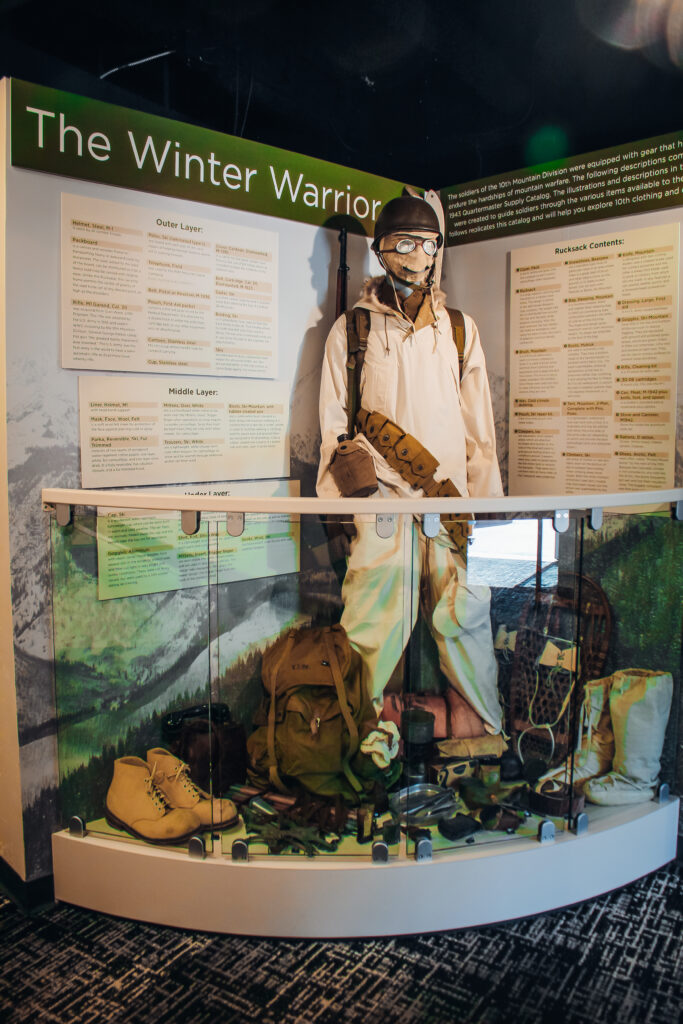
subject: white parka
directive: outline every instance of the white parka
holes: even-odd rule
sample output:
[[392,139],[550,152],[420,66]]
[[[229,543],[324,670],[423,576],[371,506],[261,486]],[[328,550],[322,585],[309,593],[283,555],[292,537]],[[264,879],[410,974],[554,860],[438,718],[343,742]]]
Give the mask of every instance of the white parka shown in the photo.
[[[484,356],[476,324],[465,314],[466,337],[462,380],[460,380],[458,354],[442,292],[435,288],[431,292],[436,321],[415,331],[413,323],[394,307],[385,304],[378,293],[385,277],[369,278],[357,306],[371,311],[370,333],[361,378],[361,407],[382,413],[420,441],[440,463],[434,477],[438,480],[450,478],[463,496],[501,496],[503,492],[496,454],[494,421]],[[321,497],[340,497],[339,491],[328,469],[339,435],[347,433],[347,349],[346,320],[343,315],[334,323],[326,343],[320,390],[321,455],[316,492]],[[422,492],[411,488],[362,435],[357,439],[367,447],[374,462],[381,493],[387,496],[419,496]]]

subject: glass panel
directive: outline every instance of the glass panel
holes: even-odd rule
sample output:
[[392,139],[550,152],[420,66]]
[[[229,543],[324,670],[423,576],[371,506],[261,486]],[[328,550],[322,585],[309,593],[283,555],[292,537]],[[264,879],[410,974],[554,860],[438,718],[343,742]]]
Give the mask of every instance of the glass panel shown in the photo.
[[[253,515],[230,517],[204,515],[199,532],[190,538],[181,531],[179,514],[79,511],[67,528],[51,521],[54,631],[61,803],[65,825],[76,814],[93,833],[126,842],[160,841],[184,852],[193,835],[230,857],[235,838],[247,839],[251,858],[270,855],[369,857],[374,843],[384,842],[387,857],[416,856],[420,839],[430,839],[434,854],[536,835],[544,818],[566,829],[583,809],[592,820],[620,805],[652,800],[661,780],[676,784],[676,712],[679,704],[683,597],[682,527],[667,514],[606,512],[603,528],[594,532],[578,517],[559,535],[548,517],[478,520],[466,544],[460,523],[439,522],[437,535],[419,517]],[[268,738],[274,680],[273,739]]]
[[668,513],[606,512],[601,530],[584,533],[583,573],[599,581],[612,618],[607,658],[600,678],[587,685],[585,705],[581,717],[583,728],[575,759],[574,778],[582,781],[590,819],[609,814],[612,807],[647,802],[657,795],[659,782],[676,785],[676,724],[680,700],[681,642],[683,607],[683,529]]
[[201,835],[209,849],[220,806],[212,805],[209,792],[198,793],[197,785],[209,791],[211,719],[208,647],[208,532],[205,525],[191,538],[182,532],[178,513],[159,515],[131,511],[97,515],[92,511],[79,511],[64,529],[51,520],[54,637],[61,807],[65,824],[78,815],[90,832],[129,842],[150,842],[186,850],[191,836]]
[[[410,630],[411,518],[365,515],[338,517],[267,517],[247,514],[242,536],[231,540],[233,563],[218,574],[216,656],[218,663],[218,698],[247,737],[248,778],[233,778],[228,791],[241,807],[250,854],[370,856],[373,840],[386,839],[389,855],[398,853],[398,830],[383,827],[389,816],[383,788],[399,775],[397,729],[377,730],[377,714],[385,684],[397,675],[400,690],[402,675],[401,653]],[[235,834],[225,835],[223,849],[230,854]]]
[[503,521],[480,520],[476,524],[444,519],[436,536],[426,537],[422,523],[414,526],[420,562],[420,615],[411,639],[403,697],[404,786],[397,800],[407,837],[406,852],[414,856],[419,839],[430,839],[435,855],[440,851],[537,835],[540,821],[551,817],[557,829],[566,828],[569,811],[568,774],[571,762],[573,710],[578,691],[577,652],[578,563],[580,523],[573,519],[566,534],[556,535],[551,521],[538,518]]

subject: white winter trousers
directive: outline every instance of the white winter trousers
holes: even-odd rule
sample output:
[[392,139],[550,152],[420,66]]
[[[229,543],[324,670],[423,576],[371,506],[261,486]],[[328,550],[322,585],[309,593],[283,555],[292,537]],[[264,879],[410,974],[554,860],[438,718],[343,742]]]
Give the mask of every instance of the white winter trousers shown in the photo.
[[425,537],[420,523],[410,515],[398,516],[393,534],[388,538],[378,537],[374,516],[353,518],[357,533],[351,544],[347,570],[342,589],[344,609],[341,620],[351,644],[361,655],[366,675],[365,684],[377,708],[381,708],[383,691],[410,637],[421,603],[425,620],[438,648],[440,667],[448,681],[482,718],[489,733],[501,732],[502,716],[497,687],[497,665],[494,653],[490,617],[490,589],[485,586],[468,585],[466,565],[442,526],[436,538]]

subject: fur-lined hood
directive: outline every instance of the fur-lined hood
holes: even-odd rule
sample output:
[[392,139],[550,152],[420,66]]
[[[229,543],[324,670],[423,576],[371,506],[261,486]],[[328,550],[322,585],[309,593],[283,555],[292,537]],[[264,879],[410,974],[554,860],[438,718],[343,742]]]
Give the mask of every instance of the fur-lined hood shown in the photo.
[[[396,312],[396,307],[393,301],[386,301],[386,295],[382,294],[386,288],[391,289],[387,276],[385,274],[365,279],[360,296],[354,306],[361,306],[377,312]],[[433,309],[437,312],[446,308],[446,294],[434,284],[431,290]]]

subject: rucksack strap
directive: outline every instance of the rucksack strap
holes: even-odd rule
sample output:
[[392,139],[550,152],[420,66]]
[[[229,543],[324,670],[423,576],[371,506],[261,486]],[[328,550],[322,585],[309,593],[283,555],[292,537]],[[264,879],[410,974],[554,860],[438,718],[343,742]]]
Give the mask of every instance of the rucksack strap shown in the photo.
[[371,319],[370,311],[361,307],[345,311],[346,323],[347,345],[347,407],[348,411],[347,430],[349,437],[353,437],[355,433],[355,423],[357,414],[360,408],[361,380],[361,374],[367,348]]
[[295,634],[290,632],[285,643],[280,657],[273,671],[272,685],[267,727],[267,747],[269,759],[269,775],[270,783],[278,790],[283,793],[290,793],[289,789],[282,781],[278,773],[275,740],[276,712],[277,677],[281,667],[290,654],[295,641]]
[[450,308],[446,308],[450,319],[454,340],[458,354],[460,380],[462,380],[466,337],[466,333],[464,315],[461,310]]
[[364,788],[351,769],[349,762],[359,748],[359,738],[358,729],[347,701],[344,683],[335,647],[329,640],[328,633],[323,633],[323,642],[331,668],[339,705],[343,717],[349,732],[349,747],[347,753],[342,762],[343,771],[352,788],[358,793]]
[[[362,307],[356,307],[350,310],[345,311],[347,343],[347,434],[351,437],[355,436],[356,418],[361,406],[361,375],[366,353],[371,322],[370,311]],[[459,366],[459,377],[462,381],[465,355],[466,331],[463,311],[458,309],[446,308],[451,324],[453,339],[457,349]]]

